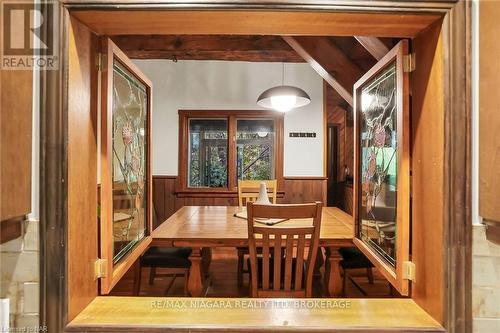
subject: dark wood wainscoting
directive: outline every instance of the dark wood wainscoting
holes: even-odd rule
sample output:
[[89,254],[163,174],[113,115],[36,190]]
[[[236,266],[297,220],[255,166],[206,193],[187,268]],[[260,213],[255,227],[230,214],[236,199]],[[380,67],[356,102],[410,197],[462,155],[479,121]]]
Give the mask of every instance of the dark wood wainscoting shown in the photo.
[[327,177],[284,177],[284,195],[281,201],[283,203],[299,203],[319,201],[326,203]]
[[335,205],[340,208],[347,213],[351,215],[353,215],[353,185],[345,182],[343,182],[338,184],[338,201]]
[[176,205],[176,196],[175,191],[177,180],[177,176],[157,176],[153,175],[153,200],[154,210],[156,213],[156,219],[153,219],[153,228],[155,228],[163,221],[173,214],[177,210]]
[[[187,205],[193,205],[226,206],[237,205],[237,192],[213,192],[209,193],[205,192],[182,192],[178,191],[178,176],[169,176],[157,175],[153,177],[153,201],[157,216],[157,219],[152,227],[155,228],[174,213],[180,208]],[[326,177],[285,177],[283,189],[279,189],[278,200],[281,203],[298,203],[318,201],[326,202]]]

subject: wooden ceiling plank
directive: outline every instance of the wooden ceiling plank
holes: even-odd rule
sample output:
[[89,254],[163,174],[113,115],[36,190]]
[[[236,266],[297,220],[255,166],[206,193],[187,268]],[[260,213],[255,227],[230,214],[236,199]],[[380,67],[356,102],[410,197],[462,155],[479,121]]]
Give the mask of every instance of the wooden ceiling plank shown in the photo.
[[242,61],[253,61],[260,62],[264,61],[279,62],[300,62],[304,61],[291,47],[278,36],[226,35],[183,35],[179,36],[167,35],[120,35],[112,36],[112,40],[131,58],[140,59],[168,59],[189,60],[219,60]]
[[298,42],[296,38],[288,36],[283,36],[283,38],[304,60],[309,63],[312,68],[331,86],[336,90],[339,94],[349,105],[353,106],[353,99],[351,91],[353,86],[348,90],[337,81],[312,55]]
[[128,50],[123,52],[131,59],[158,59],[181,60],[203,60],[235,61],[258,62],[276,62],[299,63],[303,63],[304,61],[301,57],[297,55],[295,51],[237,51],[195,51],[189,52],[159,51]]
[[389,52],[389,48],[378,38],[377,37],[365,36],[354,36],[357,41],[378,61],[379,60],[386,54]]
[[117,35],[111,37],[115,43],[122,43],[122,49],[136,49],[155,50],[159,49],[169,51],[197,50],[204,51],[226,51],[239,50],[243,51],[262,50],[292,50],[281,38],[274,36],[240,35]]

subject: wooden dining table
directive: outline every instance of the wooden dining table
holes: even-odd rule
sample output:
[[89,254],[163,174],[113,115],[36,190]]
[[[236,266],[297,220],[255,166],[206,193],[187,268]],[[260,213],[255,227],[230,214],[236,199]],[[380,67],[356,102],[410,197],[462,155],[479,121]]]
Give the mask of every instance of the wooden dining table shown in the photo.
[[[191,296],[196,297],[202,296],[206,289],[206,278],[210,261],[210,249],[221,247],[241,247],[248,246],[248,229],[246,220],[234,215],[243,209],[233,206],[184,206],[157,227],[152,234],[152,246],[177,247],[192,247],[192,252],[190,256],[191,265],[188,280],[188,290]],[[352,240],[354,235],[353,220],[352,216],[335,207],[323,207],[319,246],[325,249],[326,255],[324,277],[325,291],[332,297],[340,296],[341,290],[341,280],[339,263],[341,258],[337,251],[340,247],[353,246]],[[286,227],[304,225],[312,221],[303,220],[288,220],[275,225]]]

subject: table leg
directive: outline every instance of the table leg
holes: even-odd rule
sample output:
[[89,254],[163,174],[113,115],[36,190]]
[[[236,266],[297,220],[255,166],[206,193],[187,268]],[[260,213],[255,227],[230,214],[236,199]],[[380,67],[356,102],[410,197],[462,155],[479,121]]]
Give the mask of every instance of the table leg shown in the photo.
[[205,276],[204,275],[202,261],[202,248],[193,248],[191,254],[189,258],[191,265],[189,272],[188,285],[188,290],[189,294],[193,297],[200,297],[203,293]]
[[340,268],[340,263],[341,257],[339,253],[337,247],[328,247],[326,253],[325,274],[324,278],[325,280],[325,284],[329,297],[340,297],[342,293],[342,288]]
[[212,249],[208,247],[204,247],[206,248],[202,248],[201,252],[202,258],[202,268],[204,276],[204,277],[208,277],[209,273],[209,268],[212,258]]

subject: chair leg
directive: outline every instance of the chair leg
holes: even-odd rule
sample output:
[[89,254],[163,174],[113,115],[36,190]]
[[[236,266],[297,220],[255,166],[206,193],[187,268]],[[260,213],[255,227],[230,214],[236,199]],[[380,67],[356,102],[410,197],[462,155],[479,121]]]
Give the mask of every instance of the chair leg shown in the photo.
[[184,275],[184,296],[189,296],[188,289],[189,270],[188,270],[184,273],[183,277]]
[[156,267],[152,266],[154,267],[151,267],[150,271],[149,280],[149,285],[153,285],[154,284],[154,280],[156,275]]
[[367,296],[367,294],[358,283],[354,280],[352,276],[345,274],[347,275],[346,277],[351,281],[352,285],[354,285],[360,292],[363,296]]
[[134,295],[138,296],[140,292],[142,268],[139,261],[138,263],[137,261],[134,273]]
[[168,293],[168,292],[172,286],[177,276],[177,274],[173,274],[172,277],[171,281],[170,281],[165,290],[164,294],[167,295]]
[[238,287],[241,287],[243,284],[243,278],[244,260],[244,253],[239,248],[238,251],[238,257],[237,276],[237,281]]
[[371,285],[372,284],[374,283],[373,271],[372,267],[368,267],[367,269],[367,273],[368,281]]

